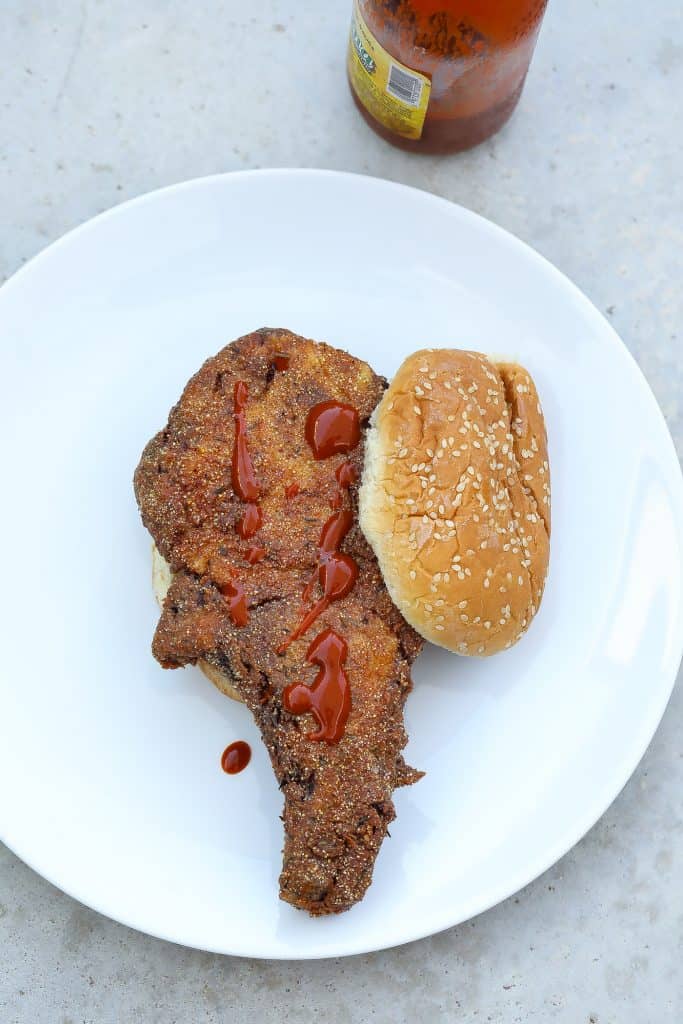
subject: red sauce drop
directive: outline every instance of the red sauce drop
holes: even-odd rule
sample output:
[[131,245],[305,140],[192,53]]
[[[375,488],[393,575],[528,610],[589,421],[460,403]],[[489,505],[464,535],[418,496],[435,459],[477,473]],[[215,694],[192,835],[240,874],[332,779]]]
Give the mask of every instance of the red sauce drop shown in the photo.
[[272,364],[277,371],[284,371],[288,369],[290,365],[290,356],[284,354],[278,353],[273,357]]
[[251,758],[251,748],[247,742],[239,740],[230,744],[225,750],[221,758],[221,765],[224,771],[229,774],[236,774],[245,769]]
[[322,529],[319,542],[318,564],[312,578],[305,589],[303,597],[304,604],[310,601],[317,580],[322,587],[323,595],[303,616],[299,624],[278,649],[278,653],[283,653],[293,641],[302,637],[321,613],[333,602],[346,596],[351,590],[358,576],[358,565],[350,555],[340,552],[339,548],[353,524],[353,515],[350,510],[344,509],[333,513],[327,520]]
[[327,401],[312,407],[307,417],[305,428],[305,435],[316,459],[320,460],[335,454],[347,453],[358,445],[360,438],[359,412],[352,406],[342,403]]
[[283,707],[292,714],[299,715],[310,711],[318,724],[318,731],[308,734],[308,739],[336,744],[344,733],[345,724],[351,709],[351,696],[349,680],[343,667],[347,659],[348,646],[344,638],[331,629],[327,629],[318,635],[309,646],[306,657],[309,663],[319,666],[320,670],[311,687],[298,681],[286,687],[283,692]]
[[261,507],[256,503],[252,502],[248,502],[243,515],[238,521],[236,525],[236,530],[239,536],[244,539],[249,539],[259,530],[262,524],[263,518]]
[[286,486],[284,491],[286,499],[290,500],[297,496],[300,492],[300,487],[298,483],[293,483],[287,486]]
[[267,552],[265,548],[256,546],[250,546],[245,555],[245,559],[249,564],[253,565],[263,560]]
[[237,581],[231,581],[219,589],[227,602],[230,616],[235,626],[240,627],[246,626],[249,621],[249,615],[245,593],[242,584]]

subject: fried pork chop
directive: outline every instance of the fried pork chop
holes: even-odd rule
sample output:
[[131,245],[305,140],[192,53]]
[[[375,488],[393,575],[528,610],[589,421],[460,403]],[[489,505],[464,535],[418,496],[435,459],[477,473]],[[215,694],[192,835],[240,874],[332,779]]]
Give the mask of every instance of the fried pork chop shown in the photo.
[[[363,455],[362,434],[386,384],[367,364],[343,352],[280,330],[264,329],[239,339],[208,360],[188,383],[165,428],[147,444],[135,474],[135,491],[144,523],[174,574],[153,641],[153,654],[164,667],[173,668],[203,659],[230,682],[255,716],[284,797],[284,845],[280,898],[315,915],[344,911],[361,899],[371,880],[375,859],[393,816],[392,789],[415,781],[421,774],[405,764],[401,752],[407,741],[402,708],[411,686],[410,667],[422,643],[391,602],[374,557],[356,522],[356,485],[343,492],[334,473],[346,484],[360,477]],[[304,433],[310,409],[326,402],[340,402],[358,411],[362,439],[351,451],[316,459]],[[326,640],[351,697],[349,715],[334,738],[310,712],[308,700],[325,672],[316,650]],[[334,508],[348,507],[347,531],[340,534],[338,562],[356,562],[358,575],[349,592],[325,605],[320,533]],[[236,429],[249,453],[237,491],[232,466]],[[300,638],[290,639],[304,614],[318,602],[319,614]],[[237,400],[243,410],[239,429],[235,416]]]

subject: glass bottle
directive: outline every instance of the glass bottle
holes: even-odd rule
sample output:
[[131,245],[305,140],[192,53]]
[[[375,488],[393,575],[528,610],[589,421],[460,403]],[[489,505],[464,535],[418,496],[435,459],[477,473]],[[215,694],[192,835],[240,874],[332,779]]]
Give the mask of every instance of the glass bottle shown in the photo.
[[348,57],[348,71],[352,95],[362,115],[379,135],[404,148],[433,153],[457,152],[480,143],[497,131],[510,117],[520,97],[544,13],[547,0],[355,0]]

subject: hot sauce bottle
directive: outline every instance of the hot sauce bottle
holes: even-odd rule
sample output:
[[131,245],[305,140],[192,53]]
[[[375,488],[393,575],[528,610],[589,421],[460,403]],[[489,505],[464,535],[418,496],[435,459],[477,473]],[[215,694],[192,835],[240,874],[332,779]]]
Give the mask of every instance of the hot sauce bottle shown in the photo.
[[448,153],[470,148],[494,134],[510,117],[520,97],[544,13],[547,0],[354,0],[348,59],[348,74],[353,97],[364,118],[379,135],[402,148],[433,153]]

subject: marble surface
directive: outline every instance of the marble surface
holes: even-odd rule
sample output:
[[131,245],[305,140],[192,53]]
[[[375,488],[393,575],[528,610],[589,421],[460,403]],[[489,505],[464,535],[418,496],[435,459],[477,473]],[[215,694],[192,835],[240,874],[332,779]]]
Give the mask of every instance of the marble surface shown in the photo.
[[[522,104],[513,121],[497,138],[463,157],[427,158],[397,152],[375,137],[358,116],[346,91],[343,64],[351,0],[251,0],[247,3],[167,0],[4,0],[0,43],[0,281],[69,228],[124,199],[178,180],[232,169],[291,165],[348,169],[418,185],[475,209],[528,241],[573,279],[610,318],[637,360],[658,397],[681,455],[683,448],[682,242],[683,200],[680,100],[683,90],[683,24],[679,0],[662,0],[646,19],[637,0],[552,0]],[[0,1019],[7,1024],[108,1024],[123,1021],[193,1024],[204,1022],[410,1021],[677,1024],[683,1019],[683,738],[683,688],[679,685],[644,761],[613,806],[583,841],[549,872],[516,896],[470,923],[399,949],[341,961],[283,963],[224,958],[176,947],[128,930],[70,900],[0,848]]]

